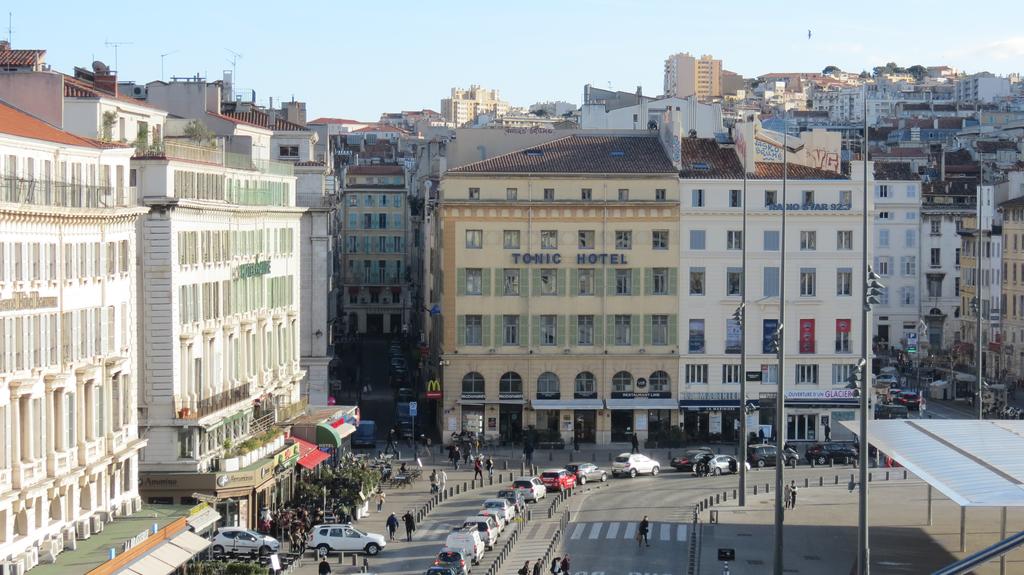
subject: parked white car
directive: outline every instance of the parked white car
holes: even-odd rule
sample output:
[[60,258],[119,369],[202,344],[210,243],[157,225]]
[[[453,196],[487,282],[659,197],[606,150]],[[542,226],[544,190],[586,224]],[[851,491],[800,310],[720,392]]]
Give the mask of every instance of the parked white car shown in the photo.
[[494,511],[501,514],[506,523],[510,523],[515,518],[516,512],[515,507],[503,498],[490,498],[483,501],[482,509]]
[[546,497],[547,489],[538,477],[521,477],[514,480],[512,486],[514,489],[521,490],[524,494],[526,501],[534,503]]
[[638,454],[622,453],[613,459],[612,473],[615,478],[621,475],[631,477],[635,477],[639,474],[643,474],[648,473],[655,477],[660,471],[660,463],[644,455]]
[[328,553],[333,551],[350,552],[364,552],[369,555],[376,555],[385,547],[386,543],[383,535],[364,532],[348,524],[325,524],[315,526],[311,531],[307,540],[307,547],[324,550]]
[[505,516],[505,514],[502,510],[484,507],[478,511],[478,515],[492,517],[497,525],[499,536],[505,529],[509,523]]
[[482,516],[478,515],[469,517],[464,520],[463,527],[475,527],[478,531],[485,544],[488,549],[492,549],[497,541],[499,535],[496,520],[491,516]]
[[487,546],[476,526],[462,527],[451,532],[447,537],[445,543],[445,547],[456,549],[462,549],[465,556],[470,557],[473,564],[479,564],[486,550]]
[[256,552],[262,555],[277,553],[280,548],[280,543],[277,539],[249,530],[238,528],[219,528],[216,533],[212,543],[212,549],[215,555],[220,555],[225,553],[234,554],[248,554]]

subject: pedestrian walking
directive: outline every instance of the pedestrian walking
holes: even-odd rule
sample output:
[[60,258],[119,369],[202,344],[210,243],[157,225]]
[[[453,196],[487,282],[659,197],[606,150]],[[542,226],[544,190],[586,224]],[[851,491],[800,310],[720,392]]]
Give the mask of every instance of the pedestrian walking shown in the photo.
[[411,511],[407,511],[407,512],[402,518],[404,522],[406,533],[408,543],[412,541],[412,536],[416,528],[415,525],[415,521]]
[[494,469],[495,465],[492,457],[488,456],[486,460],[485,465],[488,475],[489,479],[493,481]]
[[388,432],[386,446],[383,453],[388,454],[389,452],[393,452],[397,453],[396,434],[395,428],[393,426]]
[[378,493],[377,502],[377,512],[381,512],[386,498],[386,493],[381,489]]
[[570,558],[568,554],[562,558],[560,566],[561,572],[566,574],[570,572]]
[[648,520],[646,515],[645,515],[639,525],[638,531],[637,535],[638,547],[644,544],[648,547],[650,546],[648,537],[650,528],[650,524]]
[[791,505],[792,497],[792,489],[791,485],[787,484],[784,487],[784,508],[789,509]]
[[791,482],[790,489],[790,508],[795,509],[797,498],[798,489],[795,480]]
[[542,560],[538,559],[534,564],[532,571],[532,575],[541,575],[542,564]]
[[825,442],[826,441],[827,442],[831,441],[831,428],[830,426],[827,422],[824,427]]
[[573,447],[574,451],[579,451],[579,435],[577,432],[573,437]]
[[459,463],[461,458],[461,454],[460,449],[458,445],[454,445],[453,447],[451,459],[452,459],[453,467],[456,472],[459,468]]
[[631,444],[632,446],[631,453],[639,453],[639,443],[638,436],[634,433],[631,437]]
[[430,487],[432,495],[437,493],[439,489],[438,480],[439,482],[438,473],[435,468],[431,473],[430,478]]
[[527,466],[532,466],[533,462],[533,458],[534,448],[531,441],[524,442],[523,453],[525,462]]
[[389,541],[395,541],[395,535],[399,526],[399,522],[398,519],[394,513],[391,513],[388,518],[386,522],[387,530],[389,534]]
[[466,442],[463,451],[463,464],[468,465],[472,450],[472,445],[470,442]]
[[447,475],[446,471],[442,468],[440,471],[440,488],[442,492],[446,489]]
[[473,466],[474,470],[474,480],[478,478],[482,481],[483,477],[483,469],[481,461],[479,458],[475,458]]
[[758,431],[758,442],[762,444],[765,443],[765,434],[763,428],[759,428]]
[[332,571],[331,572],[331,567],[325,555],[320,562],[318,566],[318,575],[330,575]]
[[524,564],[517,572],[518,575],[530,575],[530,565],[528,560]]
[[556,575],[560,572],[561,562],[561,557],[554,557],[551,564],[550,568],[550,572],[552,575]]

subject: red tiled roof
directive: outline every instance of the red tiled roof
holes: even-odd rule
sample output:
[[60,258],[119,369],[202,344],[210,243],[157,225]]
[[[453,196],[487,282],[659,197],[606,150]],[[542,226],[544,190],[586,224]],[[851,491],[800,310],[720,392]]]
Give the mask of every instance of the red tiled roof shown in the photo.
[[251,109],[249,111],[243,112],[231,112],[221,114],[226,117],[259,127],[269,129],[276,131],[308,131],[305,127],[288,121],[280,117],[276,117],[274,125],[270,127],[270,115],[263,110]]
[[366,122],[354,120],[338,118],[321,117],[308,122],[306,124],[368,124],[372,122]]
[[941,117],[937,119],[939,129],[963,129],[965,118],[953,117]]
[[5,49],[7,50],[0,50],[0,66],[11,67],[35,67],[47,52],[43,50],[27,49],[21,50]]
[[975,150],[980,153],[993,153],[1002,150],[1018,151],[1018,146],[1017,142],[1010,140],[979,140],[974,143]]
[[918,180],[919,176],[911,169],[910,163],[906,162],[893,162],[873,161],[874,171],[874,179],[878,181],[903,181]]
[[675,169],[664,151],[658,138],[654,136],[624,136],[572,135],[529,148],[483,160],[453,169],[450,173],[616,173],[622,174],[675,173]]
[[78,136],[62,130],[14,107],[0,100],[0,133],[20,137],[74,146],[103,149],[107,148],[124,147],[118,144],[113,144]]
[[[848,178],[836,172],[821,169],[797,164],[789,163],[786,172],[787,179],[800,180],[844,180]],[[755,162],[755,172],[754,177],[757,179],[782,179],[783,175],[783,164],[771,162]]]
[[366,132],[393,132],[406,133],[406,131],[396,127],[385,124],[375,123],[356,130],[355,133]]
[[375,166],[352,166],[347,169],[347,175],[404,175],[405,173],[403,166],[389,165],[377,165]]
[[64,77],[64,97],[79,98],[97,98],[102,97],[114,99],[133,104],[141,107],[164,111],[164,110],[138,99],[119,93],[116,95],[100,88],[91,82],[65,74]]

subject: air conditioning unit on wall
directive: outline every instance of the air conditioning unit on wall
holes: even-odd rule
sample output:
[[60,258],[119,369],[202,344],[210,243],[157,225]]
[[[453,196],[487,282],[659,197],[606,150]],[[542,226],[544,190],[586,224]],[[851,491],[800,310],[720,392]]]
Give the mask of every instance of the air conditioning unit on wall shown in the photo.
[[83,540],[87,539],[91,536],[92,532],[90,528],[90,524],[89,520],[84,520],[84,519],[75,523],[75,532],[77,540]]

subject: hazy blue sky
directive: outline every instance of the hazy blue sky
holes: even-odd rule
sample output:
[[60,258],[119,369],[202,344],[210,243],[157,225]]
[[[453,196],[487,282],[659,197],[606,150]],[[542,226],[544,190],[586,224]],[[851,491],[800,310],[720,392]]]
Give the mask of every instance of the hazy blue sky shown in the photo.
[[243,55],[237,62],[237,87],[256,90],[258,102],[294,97],[307,102],[310,117],[325,115],[371,120],[384,111],[438,107],[451,88],[476,83],[500,90],[504,98],[519,106],[546,99],[580,102],[584,83],[631,91],[640,83],[648,95],[661,93],[663,59],[673,52],[708,53],[722,59],[726,68],[749,77],[772,71],[819,71],[830,63],[855,72],[893,60],[902,66],[947,64],[969,71],[986,70],[1002,74],[1024,70],[1024,3],[1019,0],[961,2],[905,0],[838,2],[826,0],[808,2],[588,0],[515,2],[419,0],[241,2],[180,0],[171,2],[57,1],[0,3],[6,37],[6,11],[13,11],[14,46],[48,49],[48,62],[65,73],[99,59],[114,67],[114,49],[105,45],[107,41],[132,42],[119,48],[119,78],[144,82],[160,78],[160,54],[174,52],[166,57],[166,76],[200,74],[215,80],[230,66],[228,48]]

